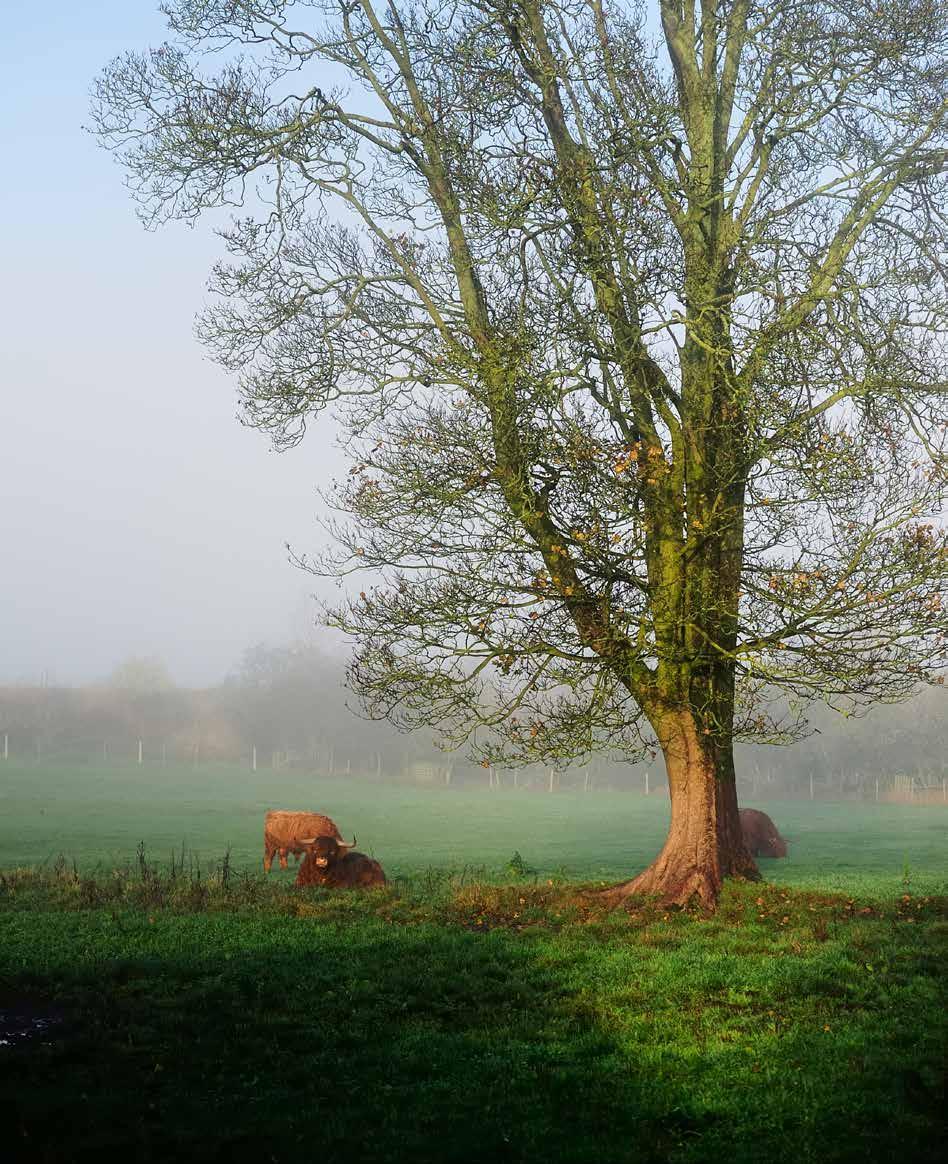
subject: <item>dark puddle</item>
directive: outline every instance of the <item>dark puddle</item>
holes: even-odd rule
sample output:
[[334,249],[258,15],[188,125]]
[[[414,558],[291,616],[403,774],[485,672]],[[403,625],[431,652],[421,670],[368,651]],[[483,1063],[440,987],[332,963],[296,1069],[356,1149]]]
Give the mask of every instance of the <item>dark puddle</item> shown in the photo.
[[58,1034],[58,1028],[62,1025],[64,1016],[58,1009],[47,1004],[21,998],[12,1000],[0,998],[0,1053],[6,1048],[19,1045],[29,1040],[35,1040],[44,1045],[49,1045]]

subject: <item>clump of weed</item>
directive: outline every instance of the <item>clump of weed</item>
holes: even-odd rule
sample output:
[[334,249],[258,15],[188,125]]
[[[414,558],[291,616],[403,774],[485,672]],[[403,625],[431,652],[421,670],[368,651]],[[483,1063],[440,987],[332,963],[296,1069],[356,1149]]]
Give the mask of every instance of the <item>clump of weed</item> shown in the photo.
[[504,870],[511,875],[519,877],[534,877],[538,876],[538,870],[527,863],[522,856],[519,851],[515,851],[512,857],[507,863]]
[[208,871],[194,854],[173,854],[168,866],[155,864],[149,858],[144,845],[140,842],[133,861],[106,871],[100,867],[85,873],[61,856],[48,865],[4,871],[0,884],[0,896],[24,909],[36,905],[93,910],[101,908],[137,908],[150,911],[164,909],[188,913],[216,910],[236,911],[278,907],[281,900],[298,897],[298,891],[282,883],[265,883],[260,875],[234,870],[229,851]]

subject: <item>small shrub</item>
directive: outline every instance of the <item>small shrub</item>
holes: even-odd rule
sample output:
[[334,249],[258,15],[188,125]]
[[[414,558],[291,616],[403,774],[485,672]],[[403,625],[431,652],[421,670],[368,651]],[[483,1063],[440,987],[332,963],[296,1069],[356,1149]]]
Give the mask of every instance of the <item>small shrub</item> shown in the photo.
[[513,855],[506,865],[504,870],[509,874],[520,877],[538,876],[538,870],[526,863],[519,851],[515,851]]

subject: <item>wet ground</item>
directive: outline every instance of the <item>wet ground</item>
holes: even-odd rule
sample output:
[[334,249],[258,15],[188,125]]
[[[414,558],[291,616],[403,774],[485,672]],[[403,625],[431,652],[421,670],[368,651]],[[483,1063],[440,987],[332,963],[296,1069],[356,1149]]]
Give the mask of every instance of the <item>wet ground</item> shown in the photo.
[[5,1048],[31,1040],[44,1044],[50,1043],[62,1024],[64,1015],[58,1009],[46,1003],[21,997],[11,998],[0,996],[0,1053]]

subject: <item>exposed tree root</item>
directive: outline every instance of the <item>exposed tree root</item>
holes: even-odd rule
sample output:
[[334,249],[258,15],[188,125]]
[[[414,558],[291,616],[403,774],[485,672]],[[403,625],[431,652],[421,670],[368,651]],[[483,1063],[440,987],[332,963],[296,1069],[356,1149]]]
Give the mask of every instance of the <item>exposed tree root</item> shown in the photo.
[[[594,892],[596,899],[615,909],[632,897],[655,898],[662,905],[681,907],[696,904],[709,911],[714,911],[725,878],[717,870],[672,864],[659,859],[633,879]],[[751,858],[740,863],[741,867],[733,869],[726,876],[752,881],[761,880],[761,874]]]
[[639,876],[601,891],[600,900],[615,907],[634,896],[657,899],[658,904],[683,907],[694,903],[713,912],[726,876],[758,881],[761,876],[743,838],[730,747],[723,751],[708,744],[708,729],[701,730],[693,712],[687,709],[667,713],[656,726],[665,758],[671,804],[671,816],[668,834],[659,856]]

